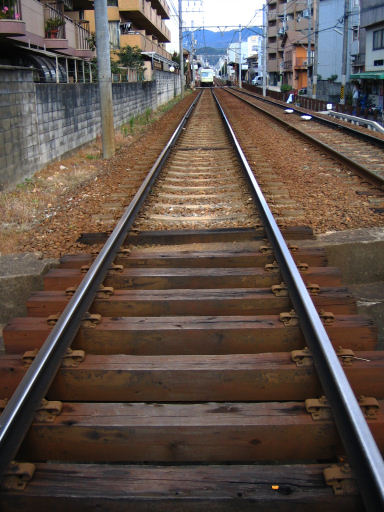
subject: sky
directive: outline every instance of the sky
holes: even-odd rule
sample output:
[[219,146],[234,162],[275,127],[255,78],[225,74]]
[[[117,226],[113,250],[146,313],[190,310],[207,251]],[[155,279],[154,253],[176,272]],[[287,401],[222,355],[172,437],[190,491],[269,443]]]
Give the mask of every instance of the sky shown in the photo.
[[[243,26],[254,26],[262,24],[262,12],[263,0],[182,0],[183,20],[183,27],[190,30],[193,27],[204,27],[210,30],[225,30],[226,25],[229,29],[237,27],[241,24]],[[171,10],[171,19],[168,23],[172,34],[172,48],[178,49],[178,0],[167,0]]]

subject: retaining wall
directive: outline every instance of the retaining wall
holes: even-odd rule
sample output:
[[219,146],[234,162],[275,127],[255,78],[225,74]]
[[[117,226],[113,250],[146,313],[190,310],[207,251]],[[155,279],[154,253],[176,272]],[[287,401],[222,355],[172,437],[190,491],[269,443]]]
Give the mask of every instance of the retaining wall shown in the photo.
[[[31,69],[18,67],[0,66],[0,189],[7,187],[22,181],[50,162],[94,139],[101,132],[99,93],[98,85],[93,83],[61,84],[52,84],[34,83]],[[147,108],[154,109],[168,101],[180,92],[176,75],[169,72],[156,71],[155,80],[150,82],[118,83],[112,85],[115,127],[121,126],[133,116],[145,112]]]

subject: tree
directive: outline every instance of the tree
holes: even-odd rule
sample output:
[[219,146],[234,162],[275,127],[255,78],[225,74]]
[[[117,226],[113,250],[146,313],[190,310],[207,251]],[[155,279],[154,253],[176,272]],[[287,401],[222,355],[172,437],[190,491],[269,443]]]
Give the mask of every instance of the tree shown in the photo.
[[[119,66],[117,62],[111,59],[110,63],[111,67],[111,73],[114,74],[119,74],[120,70],[119,71]],[[97,57],[94,57],[91,61],[92,74],[95,76],[97,76],[98,69],[97,64]]]
[[140,48],[137,46],[133,46],[127,45],[116,52],[118,59],[118,64],[123,67],[133,68],[139,71],[144,71],[143,59]]
[[[177,63],[179,66],[180,68],[180,54],[176,52],[174,52],[172,56],[172,61]],[[186,73],[188,68],[188,64],[184,58],[183,62],[184,66],[184,74]]]

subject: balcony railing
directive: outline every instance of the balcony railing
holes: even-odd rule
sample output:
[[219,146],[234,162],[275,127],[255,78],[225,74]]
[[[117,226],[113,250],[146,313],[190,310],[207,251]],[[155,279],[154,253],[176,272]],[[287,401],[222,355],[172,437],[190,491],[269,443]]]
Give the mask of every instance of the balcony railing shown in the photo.
[[[296,68],[307,68],[308,66],[308,62],[307,58],[296,58],[295,67]],[[311,67],[312,63],[312,58],[310,58],[309,64]]]
[[0,19],[19,20],[21,19],[21,9],[20,0],[0,0]]
[[49,5],[44,5],[44,12],[45,34],[45,38],[66,39],[65,19],[62,13],[53,7]]
[[285,71],[292,70],[292,60],[287,60],[289,61],[284,61],[283,66],[283,68]]
[[130,12],[134,13],[135,17],[133,20],[135,23],[135,18],[140,18],[140,25],[147,30],[156,33],[158,38],[166,42],[170,41],[170,31],[166,26],[160,15],[158,15],[156,10],[151,7],[151,3],[143,0],[118,0],[118,6],[120,11],[125,12]]
[[142,52],[153,52],[158,54],[170,60],[172,56],[163,48],[159,44],[148,37],[137,31],[131,31],[127,33],[121,33],[120,38],[120,44],[122,47],[127,45],[134,46],[138,46]]
[[90,40],[91,34],[89,30],[89,22],[87,21],[76,22],[66,16],[64,16],[66,24],[66,35],[68,40],[69,46],[77,49],[78,50],[91,50],[90,45]]

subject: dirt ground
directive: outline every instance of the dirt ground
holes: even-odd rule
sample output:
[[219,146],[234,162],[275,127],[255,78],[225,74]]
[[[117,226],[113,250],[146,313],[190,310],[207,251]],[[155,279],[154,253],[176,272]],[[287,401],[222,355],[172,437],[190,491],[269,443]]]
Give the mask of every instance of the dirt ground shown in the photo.
[[99,220],[105,210],[105,205],[113,193],[118,191],[122,176],[127,176],[141,161],[150,162],[145,156],[147,148],[159,143],[159,131],[165,139],[176,128],[179,118],[191,101],[189,94],[181,101],[175,100],[157,110],[149,116],[145,114],[116,131],[116,155],[109,160],[102,160],[101,142],[100,138],[74,152],[70,156],[51,163],[9,191],[0,192],[0,255],[27,252],[39,252],[44,257],[56,257],[68,253],[90,252],[88,247],[76,242],[82,232],[96,232],[105,231],[105,227]]

